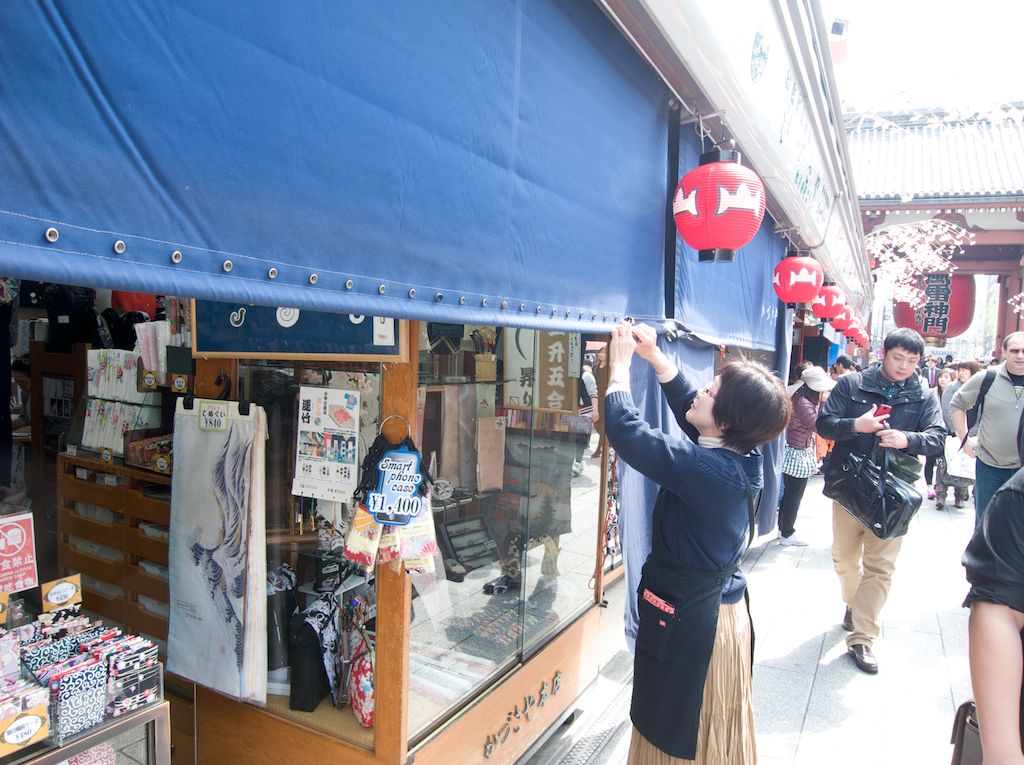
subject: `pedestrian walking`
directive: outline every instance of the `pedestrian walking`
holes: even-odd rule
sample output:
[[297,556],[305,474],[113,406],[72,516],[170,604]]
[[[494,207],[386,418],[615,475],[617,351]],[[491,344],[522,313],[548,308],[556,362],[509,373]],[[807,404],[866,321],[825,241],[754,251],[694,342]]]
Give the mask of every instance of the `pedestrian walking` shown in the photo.
[[1024,725],[1022,679],[1024,663],[1021,636],[1024,631],[1024,470],[1019,470],[992,496],[980,525],[975,531],[962,559],[971,587],[964,605],[970,608],[968,648],[972,686],[976,703],[985,763],[1024,763]]
[[[873,458],[878,448],[891,449],[890,471],[912,483],[920,474],[921,464],[917,456],[941,452],[944,446],[945,431],[937,398],[929,392],[916,370],[924,348],[923,338],[911,329],[901,328],[890,332],[883,341],[883,361],[860,372],[843,376],[831,392],[817,419],[818,432],[836,441],[829,467],[840,466],[846,454],[851,453]],[[833,560],[846,608],[842,626],[850,633],[847,637],[848,652],[859,669],[872,674],[878,672],[878,663],[871,649],[880,632],[879,617],[886,600],[903,538],[880,539],[858,521],[837,502],[833,502]],[[825,481],[828,486],[834,471],[825,471]],[[879,405],[889,406],[888,413],[881,411]]]
[[[973,479],[949,474],[945,454],[938,456],[936,461],[935,490],[935,510],[944,510],[948,490],[951,486],[954,491],[954,506],[958,509],[964,507],[974,483]],[[951,366],[956,378],[943,391],[940,401],[944,422],[948,436],[955,437],[955,428],[953,424],[951,412],[951,400],[961,386],[982,368],[978,361],[963,361]],[[967,412],[968,431],[975,431],[976,409]]]
[[[924,466],[924,474],[925,482],[928,487],[928,499],[936,499],[936,491],[934,487],[934,480],[937,461],[942,455],[927,455]],[[944,392],[952,382],[952,370],[940,369],[937,373],[935,387],[931,390],[938,399],[941,407],[942,396]],[[951,423],[946,423],[947,433]],[[945,412],[943,418],[945,424]]]
[[[1002,345],[1004,362],[988,369],[984,375],[975,375],[958,390],[951,400],[951,415],[957,436],[963,443],[963,450],[969,457],[976,457],[975,490],[975,526],[979,525],[988,503],[997,490],[1021,467],[1021,424],[1024,413],[1024,332],[1012,332],[1005,337]],[[976,408],[980,411],[977,417],[978,435],[968,437],[967,412]]]
[[778,525],[778,539],[780,544],[786,546],[806,546],[808,542],[795,534],[795,522],[807,483],[817,468],[815,424],[822,394],[832,389],[836,383],[821,367],[811,366],[803,371],[801,384],[791,396],[792,414],[787,432],[782,471],[784,488],[779,510]]
[[[781,433],[789,421],[790,405],[784,384],[764,366],[752,361],[731,361],[699,392],[656,345],[656,333],[651,327],[622,323],[616,328],[608,349],[609,384],[604,401],[606,435],[621,459],[661,487],[653,511],[652,551],[644,565],[638,595],[639,625],[636,640],[631,718],[634,726],[628,758],[631,764],[670,762],[669,756],[706,764],[741,765],[757,762],[752,695],[752,629],[745,594],[746,582],[738,563],[754,532],[754,494],[763,485],[762,456],[755,450]],[[679,438],[652,429],[641,417],[629,394],[630,366],[634,353],[651,365],[683,433]]]

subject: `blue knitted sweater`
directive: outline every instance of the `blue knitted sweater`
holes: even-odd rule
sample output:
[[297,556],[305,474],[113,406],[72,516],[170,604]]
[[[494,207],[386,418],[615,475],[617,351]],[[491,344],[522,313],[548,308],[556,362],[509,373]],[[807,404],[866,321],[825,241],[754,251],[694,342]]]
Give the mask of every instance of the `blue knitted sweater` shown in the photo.
[[[746,489],[740,470],[745,472],[754,494],[763,486],[762,457],[757,452],[744,456],[723,448],[705,448],[692,440],[696,433],[683,417],[698,392],[680,373],[674,379],[661,385],[667,402],[684,433],[677,438],[654,429],[641,417],[628,392],[611,392],[605,397],[605,427],[610,443],[625,462],[661,487],[655,503],[655,511],[660,511],[663,542],[671,553],[683,563],[699,570],[718,571],[737,566],[746,547],[749,516]],[[746,578],[738,570],[723,586],[722,603],[736,603],[743,597]]]

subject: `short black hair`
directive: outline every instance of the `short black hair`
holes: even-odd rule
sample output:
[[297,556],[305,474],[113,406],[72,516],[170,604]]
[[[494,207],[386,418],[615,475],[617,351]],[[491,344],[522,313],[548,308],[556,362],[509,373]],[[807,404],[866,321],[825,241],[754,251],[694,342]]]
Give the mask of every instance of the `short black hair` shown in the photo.
[[720,384],[711,414],[723,432],[723,440],[726,446],[739,452],[745,454],[775,438],[788,426],[792,408],[790,397],[782,381],[761,363],[749,360],[737,360],[724,365],[719,374]]
[[923,356],[925,349],[925,345],[923,337],[913,329],[907,328],[898,328],[891,331],[886,337],[883,344],[883,348],[886,353],[893,349],[898,347],[908,352]]
[[852,370],[854,363],[851,357],[845,354],[840,354],[836,359],[833,366],[840,366],[848,370]]
[[11,365],[11,369],[12,373],[22,373],[28,375],[32,374],[30,364],[27,358],[22,356],[23,357],[18,357],[12,360]]

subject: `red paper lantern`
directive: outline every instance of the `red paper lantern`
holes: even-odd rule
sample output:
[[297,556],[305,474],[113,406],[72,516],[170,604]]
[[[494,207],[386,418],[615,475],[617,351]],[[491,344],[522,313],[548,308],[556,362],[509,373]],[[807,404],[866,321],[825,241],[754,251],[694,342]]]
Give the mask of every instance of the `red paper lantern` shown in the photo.
[[849,323],[847,329],[843,333],[848,339],[852,339],[854,340],[860,337],[861,328],[859,322],[854,320]]
[[740,164],[741,156],[739,152],[728,150],[715,150],[701,155],[699,165],[684,176],[677,187],[673,200],[673,212],[678,232],[687,244],[698,250],[700,261],[732,261],[735,250],[741,248],[753,238],[761,223],[765,209],[765,196],[763,184],[754,172]]
[[780,300],[787,304],[791,305],[810,302],[817,296],[824,281],[824,272],[822,266],[815,258],[808,256],[791,255],[785,258],[775,267],[773,279],[773,287]]
[[920,284],[929,302],[915,310],[908,303],[894,302],[894,320],[897,326],[915,329],[926,338],[951,338],[963,334],[969,327],[973,317],[975,301],[975,285],[973,276],[952,276],[948,274],[928,274],[921,278]]
[[837,286],[833,285],[827,285],[822,287],[818,295],[811,304],[812,312],[819,318],[828,321],[834,319],[842,310],[846,306],[845,296],[841,289]]
[[833,328],[841,332],[845,332],[854,321],[855,321],[852,310],[849,306],[844,306],[842,311],[832,319],[832,324]]

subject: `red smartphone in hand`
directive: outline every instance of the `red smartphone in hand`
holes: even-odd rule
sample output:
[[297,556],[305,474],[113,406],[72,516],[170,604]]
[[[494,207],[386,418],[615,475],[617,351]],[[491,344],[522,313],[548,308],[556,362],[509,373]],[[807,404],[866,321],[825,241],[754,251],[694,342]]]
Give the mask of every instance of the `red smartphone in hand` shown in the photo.
[[875,410],[873,416],[878,417],[878,416],[890,414],[892,410],[891,406],[887,404],[878,404]]

